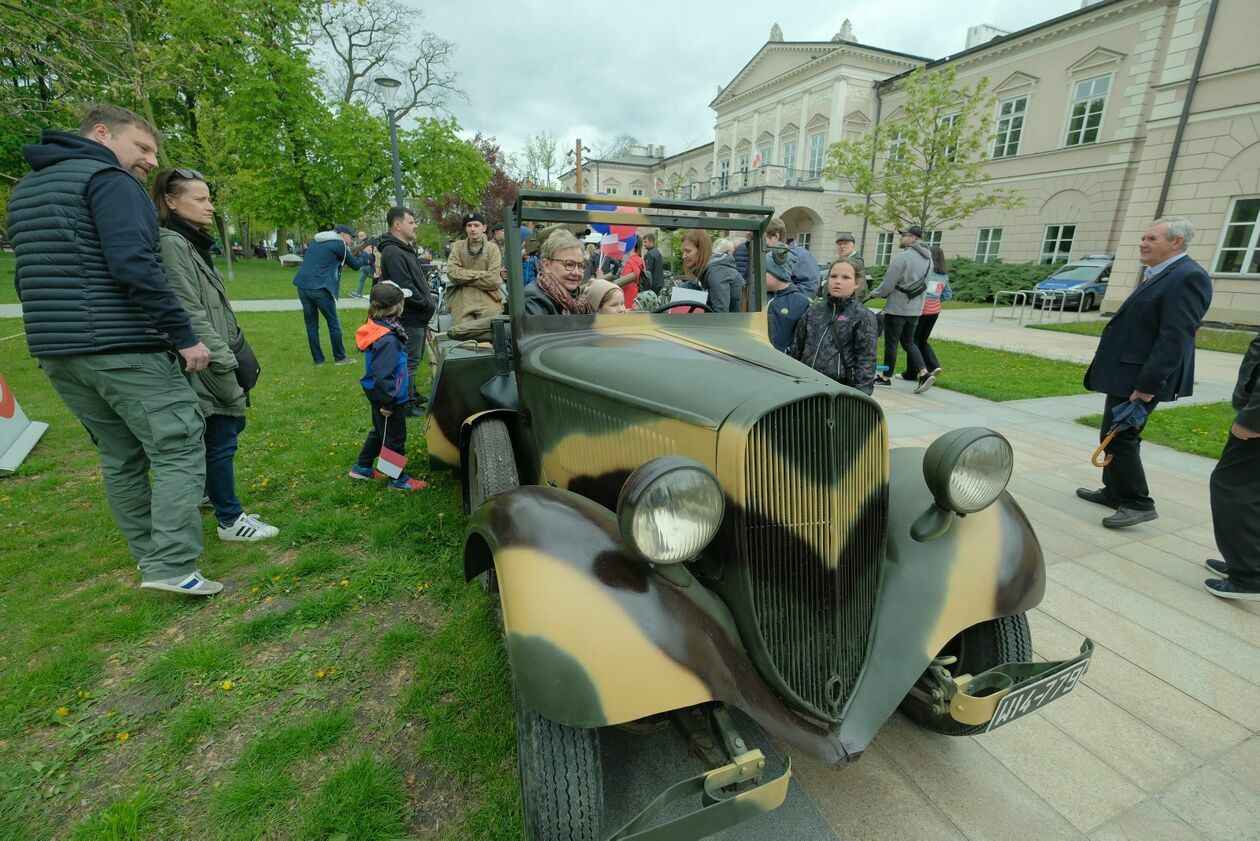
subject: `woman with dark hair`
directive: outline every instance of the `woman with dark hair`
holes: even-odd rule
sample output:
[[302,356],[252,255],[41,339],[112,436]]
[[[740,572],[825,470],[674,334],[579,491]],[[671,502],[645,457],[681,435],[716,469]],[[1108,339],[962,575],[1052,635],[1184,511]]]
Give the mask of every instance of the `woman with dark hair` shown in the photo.
[[700,284],[699,288],[708,290],[708,305],[715,312],[737,311],[742,280],[730,254],[715,253],[709,235],[704,230],[690,230],[683,236],[682,253],[684,267]]
[[[939,360],[929,342],[930,336],[941,311],[941,304],[952,299],[952,289],[949,282],[946,259],[942,248],[938,245],[934,245],[930,248],[932,267],[928,276],[923,311],[918,321],[913,340],[921,355],[926,369],[932,378],[939,378],[942,371]],[[902,373],[903,379],[912,380],[918,379],[918,374],[907,371]]]
[[596,311],[587,299],[578,293],[582,285],[586,262],[581,243],[568,231],[559,230],[550,234],[543,243],[540,250],[541,257],[538,280],[526,288],[522,307],[526,315],[559,315],[592,314]]
[[214,241],[209,233],[214,211],[206,179],[194,169],[178,168],[159,172],[154,181],[152,193],[160,224],[160,245],[163,269],[169,285],[182,304],[197,336],[211,351],[209,367],[189,377],[205,418],[206,492],[218,522],[218,535],[221,540],[251,542],[277,536],[278,529],[243,511],[235,490],[233,461],[238,445],[238,437],[246,424],[247,393],[240,377],[237,353],[244,350],[243,336],[227,296],[223,281],[213,266],[209,249]]

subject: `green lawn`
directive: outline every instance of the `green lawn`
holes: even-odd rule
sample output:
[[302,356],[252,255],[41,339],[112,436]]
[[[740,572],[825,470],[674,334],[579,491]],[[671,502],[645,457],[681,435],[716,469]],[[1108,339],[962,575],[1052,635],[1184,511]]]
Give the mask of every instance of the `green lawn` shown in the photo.
[[[1159,408],[1150,416],[1142,434],[1144,440],[1163,445],[1184,452],[1219,460],[1236,414],[1229,402],[1221,402],[1194,406]],[[1078,423],[1096,428],[1101,424],[1102,414],[1077,418]]]
[[[296,267],[283,267],[275,260],[250,259],[233,261],[234,279],[227,283],[227,290],[231,300],[287,299],[296,297],[295,288],[292,283]],[[12,252],[0,252],[0,304],[14,304],[18,302],[13,283],[16,258]],[[342,274],[341,294],[347,295],[357,288],[359,270],[345,269]],[[221,257],[217,257],[214,262],[221,275],[227,279],[226,261]]]
[[[996,401],[1008,401],[1030,398],[1062,396],[1086,393],[1083,382],[1086,366],[1070,362],[1047,359],[1032,355],[984,348],[956,342],[935,339],[930,343],[940,359],[943,372],[936,384],[941,387]],[[882,361],[882,338],[878,358]],[[899,354],[900,363],[904,365],[904,354]]]
[[[1197,331],[1195,344],[1198,349],[1241,354],[1245,352],[1256,334],[1254,330],[1230,330],[1202,327]],[[1106,324],[1106,320],[1099,319],[1095,320],[1070,323],[1046,324],[1030,324],[1025,326],[1038,329],[1095,336],[1100,336]]]
[[[135,566],[107,511],[94,448],[15,337],[0,343],[3,373],[29,416],[52,426],[18,474],[0,483],[0,839],[393,838],[405,835],[457,839],[519,838],[513,719],[506,662],[494,613],[480,587],[461,581],[462,516],[457,481],[429,474],[430,488],[414,494],[387,493],[381,484],[349,481],[344,475],[361,445],[368,414],[354,367],[311,366],[297,313],[244,313],[240,317],[264,369],[236,462],[238,490],[248,509],[282,529],[278,540],[255,545],[220,543],[208,524],[203,571],[226,584],[223,594],[203,601],[141,591]],[[422,426],[413,420],[409,452],[417,475],[425,475]],[[21,333],[18,320],[0,320],[0,337]]]

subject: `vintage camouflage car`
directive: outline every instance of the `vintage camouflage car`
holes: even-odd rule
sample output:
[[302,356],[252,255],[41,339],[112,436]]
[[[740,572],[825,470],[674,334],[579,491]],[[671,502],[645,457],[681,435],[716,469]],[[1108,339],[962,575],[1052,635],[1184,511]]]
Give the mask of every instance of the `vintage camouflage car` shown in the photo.
[[[736,733],[727,706],[740,710],[791,749],[837,764],[856,759],[897,708],[937,733],[972,734],[1007,723],[1069,692],[1088,666],[1092,643],[1066,661],[1034,664],[1025,612],[1042,600],[1045,574],[1039,543],[1018,503],[1004,490],[1012,472],[1012,448],[1000,434],[976,427],[945,432],[929,449],[891,448],[880,405],[774,350],[768,340],[760,238],[773,212],[767,208],[619,199],[637,210],[585,211],[588,196],[524,191],[505,221],[507,254],[520,253],[518,224],[606,223],[669,229],[696,228],[754,232],[749,313],[524,316],[519,261],[509,261],[509,318],[493,323],[492,341],[440,340],[426,436],[432,466],[460,471],[469,518],[464,554],[465,576],[498,591],[517,702],[519,761],[525,826],[529,839],[697,838],[780,805],[791,773],[764,781],[765,757]],[[705,721],[723,754],[706,775],[673,784],[626,827],[604,826],[598,728],[680,719],[680,712]],[[698,793],[697,809],[663,823],[655,818],[668,803]]]

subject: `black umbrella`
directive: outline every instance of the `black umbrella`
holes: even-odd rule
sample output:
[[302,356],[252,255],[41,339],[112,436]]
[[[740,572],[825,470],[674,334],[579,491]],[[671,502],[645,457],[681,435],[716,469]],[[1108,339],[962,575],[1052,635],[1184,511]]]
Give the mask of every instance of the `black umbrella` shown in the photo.
[[1119,432],[1129,429],[1142,429],[1148,417],[1148,411],[1145,404],[1138,400],[1134,400],[1127,403],[1113,413],[1111,428],[1091,457],[1092,464],[1099,468],[1107,466],[1112,460],[1113,456],[1105,453],[1105,449]]

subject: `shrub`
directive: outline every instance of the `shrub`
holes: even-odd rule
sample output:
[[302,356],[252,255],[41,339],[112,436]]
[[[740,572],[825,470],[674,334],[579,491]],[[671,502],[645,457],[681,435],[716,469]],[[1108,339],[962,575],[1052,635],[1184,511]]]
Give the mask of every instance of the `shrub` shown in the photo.
[[[1022,290],[1029,289],[1048,276],[1062,264],[1006,263],[1000,260],[978,263],[969,258],[955,257],[948,260],[950,281],[954,300],[977,303],[992,302],[995,291],[1004,290]],[[872,289],[878,286],[884,275],[887,266],[868,266],[867,271],[871,278]]]

